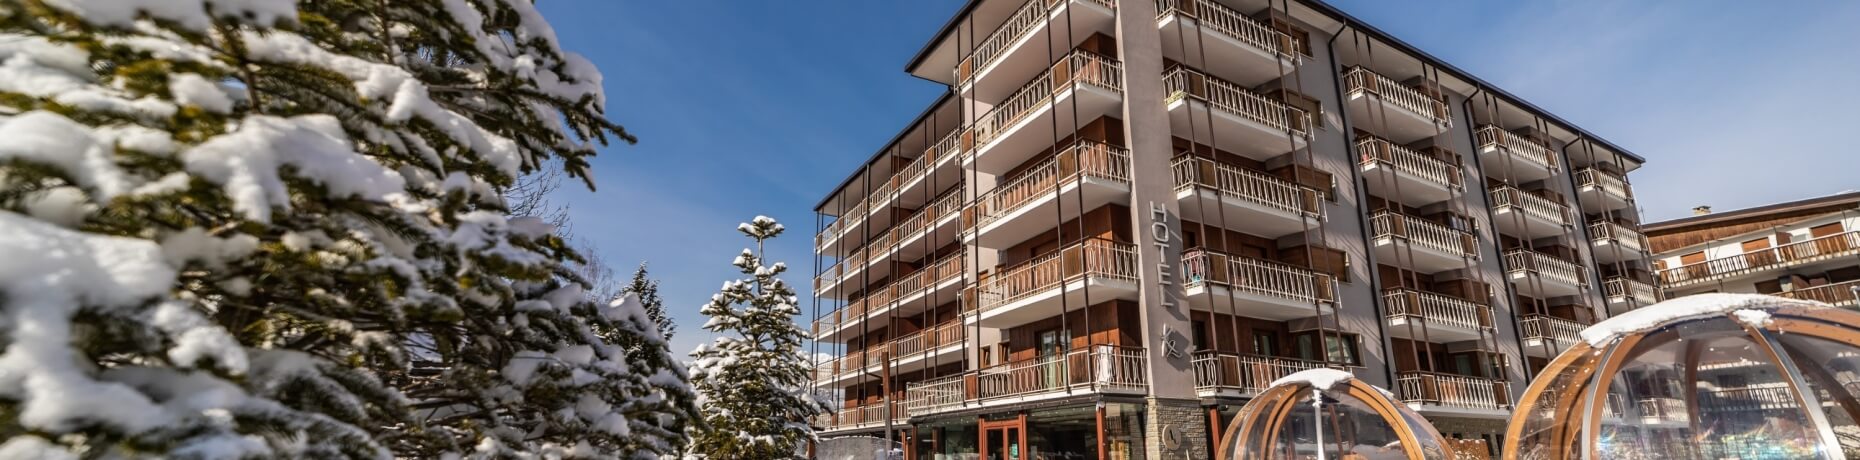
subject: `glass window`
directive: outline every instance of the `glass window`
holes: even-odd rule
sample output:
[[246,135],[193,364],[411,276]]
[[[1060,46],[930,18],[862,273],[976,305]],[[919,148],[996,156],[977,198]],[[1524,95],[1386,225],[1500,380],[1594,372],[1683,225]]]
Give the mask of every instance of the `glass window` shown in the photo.
[[1253,330],[1253,353],[1264,356],[1279,356],[1281,352],[1277,339],[1278,338],[1275,332],[1271,330],[1259,329]]
[[[1354,334],[1349,334],[1325,331],[1321,334],[1316,330],[1295,335],[1295,341],[1296,351],[1299,358],[1309,360],[1322,360],[1328,357],[1328,361],[1336,363],[1342,363],[1353,366],[1360,365],[1357,347],[1358,337]],[[1319,335],[1322,335],[1324,344],[1321,351],[1317,345]]]

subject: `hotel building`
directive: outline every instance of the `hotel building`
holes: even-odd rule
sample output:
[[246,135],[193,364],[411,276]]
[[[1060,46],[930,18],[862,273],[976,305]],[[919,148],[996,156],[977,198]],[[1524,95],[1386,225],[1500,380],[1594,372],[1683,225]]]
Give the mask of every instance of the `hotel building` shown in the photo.
[[1532,375],[1592,321],[1658,300],[1627,174],[1644,160],[1320,2],[1244,0],[973,0],[964,5],[907,65],[908,73],[946,86],[948,91],[819,202],[812,331],[825,360],[815,372],[818,389],[836,399],[836,412],[816,421],[824,436],[887,436],[905,443],[909,458],[1207,458],[1236,408],[1277,378],[1299,370],[1330,366],[1392,391],[1452,438],[1497,447],[1509,409]]

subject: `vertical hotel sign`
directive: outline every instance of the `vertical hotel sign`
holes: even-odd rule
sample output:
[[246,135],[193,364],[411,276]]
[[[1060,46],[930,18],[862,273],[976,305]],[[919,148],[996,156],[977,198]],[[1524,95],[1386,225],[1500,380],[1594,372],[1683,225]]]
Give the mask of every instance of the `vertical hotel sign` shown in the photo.
[[[1175,287],[1177,264],[1170,261],[1179,259],[1170,257],[1170,248],[1174,241],[1170,228],[1170,213],[1162,204],[1152,201],[1148,204],[1152,217],[1149,230],[1152,242],[1151,246],[1156,252],[1160,298],[1159,306],[1178,318],[1183,316]],[[1182,341],[1183,336],[1171,327],[1166,326],[1162,332],[1161,345],[1166,356],[1172,360],[1179,360],[1185,357]]]

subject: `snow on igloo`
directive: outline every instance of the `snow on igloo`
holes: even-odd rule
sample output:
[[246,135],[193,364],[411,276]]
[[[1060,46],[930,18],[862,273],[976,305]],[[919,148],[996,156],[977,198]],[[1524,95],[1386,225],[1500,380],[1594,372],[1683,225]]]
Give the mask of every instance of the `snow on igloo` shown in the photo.
[[1705,294],[1672,300],[1619,315],[1583,331],[1582,340],[1552,361],[1524,393],[1509,423],[1504,454],[1506,459],[1556,460],[1597,458],[1718,459],[1820,459],[1860,458],[1860,326],[1860,312],[1832,308],[1816,303],[1759,295]]

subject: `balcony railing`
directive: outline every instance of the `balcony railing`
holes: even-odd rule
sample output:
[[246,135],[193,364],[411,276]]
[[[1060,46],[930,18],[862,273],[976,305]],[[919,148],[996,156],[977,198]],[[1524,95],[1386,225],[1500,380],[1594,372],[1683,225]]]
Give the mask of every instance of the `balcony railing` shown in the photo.
[[1333,302],[1336,283],[1331,276],[1300,267],[1272,261],[1194,249],[1184,252],[1183,261],[1185,286],[1192,287],[1207,284],[1224,286],[1239,291],[1261,296],[1281,298],[1302,303]]
[[1646,397],[1638,399],[1637,404],[1641,417],[1667,421],[1686,421],[1688,410],[1685,402],[1679,398],[1665,397]]
[[900,358],[949,345],[962,343],[965,331],[964,324],[960,321],[954,321],[912,333],[892,341],[893,356]]
[[[919,233],[934,227],[938,221],[961,212],[963,205],[961,186],[945,193],[911,216],[907,217],[891,230],[891,237],[893,241],[900,245]],[[941,246],[942,242],[937,242],[931,246]]]
[[1649,284],[1623,277],[1611,277],[1604,280],[1605,295],[1610,299],[1620,298],[1633,300],[1637,304],[1643,306],[1659,302],[1658,290]]
[[1141,391],[1147,389],[1147,356],[1142,348],[1105,345],[1094,345],[1085,348],[1058,354],[1010,362],[982,369],[977,372],[977,396],[982,400],[1033,395],[1075,389],[1102,391]]
[[1699,400],[1700,412],[1748,412],[1783,409],[1794,409],[1801,406],[1791,389],[1786,386],[1727,388],[1708,392]]
[[1397,238],[1419,246],[1454,255],[1478,259],[1478,249],[1476,236],[1469,232],[1455,230],[1434,222],[1390,211],[1376,211],[1371,217],[1372,228],[1377,239],[1385,238]]
[[1580,332],[1588,326],[1572,320],[1546,315],[1526,315],[1520,319],[1521,334],[1525,339],[1552,340],[1563,345],[1573,344],[1580,340]]
[[1535,194],[1529,193],[1511,186],[1501,185],[1491,189],[1494,208],[1511,207],[1533,217],[1566,225],[1570,223],[1569,216],[1570,210],[1563,204]]
[[938,163],[959,154],[961,137],[966,133],[966,129],[957,129],[952,131],[893,175],[892,182],[901,186],[924,177]]
[[1280,55],[1289,62],[1296,63],[1300,58],[1295,41],[1288,35],[1273,29],[1268,25],[1245,15],[1238,11],[1213,0],[1157,0],[1158,19],[1174,14],[1197,19],[1201,27],[1223,34],[1259,49]]
[[1297,215],[1315,218],[1322,218],[1321,201],[1318,191],[1266,174],[1217,162],[1207,158],[1184,155],[1178,155],[1173,163],[1173,168],[1176,191],[1180,192],[1198,187],[1216,191],[1224,198],[1247,202]]
[[1860,303],[1860,280],[1843,282],[1796,289],[1791,291],[1776,293],[1775,295],[1788,298],[1816,301],[1836,305],[1848,305]]
[[905,403],[910,416],[922,416],[961,407],[972,397],[971,384],[975,374],[963,373],[935,378],[907,384]]
[[1090,52],[1074,51],[1049,70],[1043,73],[993,109],[977,119],[972,128],[977,145],[985,145],[1007,129],[1051,102],[1054,96],[1065,90],[1081,84],[1098,86],[1115,91],[1122,91],[1122,65],[1114,60]]
[[1356,66],[1347,70],[1343,76],[1346,93],[1359,91],[1376,95],[1383,101],[1424,116],[1431,117],[1435,123],[1451,127],[1451,121],[1447,103],[1443,100],[1427,94],[1360,66]]
[[1459,166],[1412,150],[1380,138],[1364,137],[1356,142],[1356,147],[1361,157],[1360,164],[1367,165],[1379,163],[1390,167],[1397,171],[1417,176],[1431,182],[1453,189],[1463,189],[1462,172]]
[[1299,137],[1303,137],[1309,132],[1310,118],[1303,110],[1246,89],[1238,85],[1180,66],[1164,72],[1165,105],[1184,98],[1200,99],[1215,108],[1275,129],[1288,131]]
[[1458,298],[1434,293],[1403,288],[1386,289],[1383,296],[1388,309],[1387,317],[1391,320],[1397,319],[1418,320],[1418,322],[1432,326],[1448,326],[1469,329],[1480,330],[1493,328],[1492,313],[1489,306]]
[[[1066,0],[1029,0],[1018,8],[1003,24],[999,26],[977,45],[974,51],[966,58],[957,64],[955,75],[958,81],[966,82],[980,71],[987,68],[1004,55],[1008,48],[1039,26],[1049,20],[1048,14]],[[1110,0],[1090,0],[1107,8],[1114,8],[1114,3]]]
[[1630,199],[1633,195],[1624,178],[1615,174],[1593,168],[1584,168],[1575,172],[1575,178],[1579,186],[1584,188],[1591,187],[1598,187],[1606,193]]
[[1273,382],[1287,375],[1300,371],[1324,367],[1322,362],[1289,358],[1219,352],[1203,350],[1195,353],[1193,360],[1196,390],[1215,391],[1226,390],[1249,394],[1261,393]]
[[1061,287],[1064,283],[1083,278],[1100,278],[1135,281],[1137,274],[1137,259],[1134,245],[1097,239],[1090,239],[1018,264],[983,282],[980,288],[980,310],[984,311],[1010,304],[1015,301]]
[[1853,254],[1860,249],[1860,232],[1841,233],[1759,250],[1747,251],[1743,254],[1713,259],[1659,270],[1661,281],[1670,287],[1735,275],[1826,259],[1830,257]]
[[1545,254],[1527,249],[1518,248],[1507,251],[1504,255],[1507,269],[1512,273],[1535,273],[1547,279],[1578,286],[1586,286],[1587,273],[1585,268],[1574,263],[1555,258]]
[[903,405],[895,403],[889,406],[882,404],[873,404],[862,406],[843,408],[837,412],[828,415],[826,419],[815,422],[830,430],[848,429],[875,426],[883,426],[888,419],[894,425],[902,425],[907,418],[906,411]]
[[836,263],[816,276],[814,280],[814,291],[821,291],[824,287],[839,283],[843,268],[841,263]]
[[1398,397],[1405,403],[1439,405],[1482,410],[1505,410],[1511,406],[1508,383],[1492,379],[1417,371],[1401,371],[1397,378]]
[[1525,161],[1532,166],[1554,170],[1560,165],[1555,151],[1538,142],[1516,134],[1494,125],[1486,125],[1479,128],[1476,132],[1476,142],[1481,150],[1496,148],[1502,148],[1510,152],[1516,157]]
[[978,226],[985,226],[1036,200],[1055,196],[1055,189],[1087,177],[1125,183],[1130,182],[1130,157],[1126,150],[1101,143],[1081,141],[998,186],[980,200],[981,211]]
[[1589,231],[1591,239],[1596,241],[1605,240],[1612,240],[1632,243],[1643,249],[1650,247],[1644,235],[1627,226],[1612,221],[1596,220],[1589,223]]

